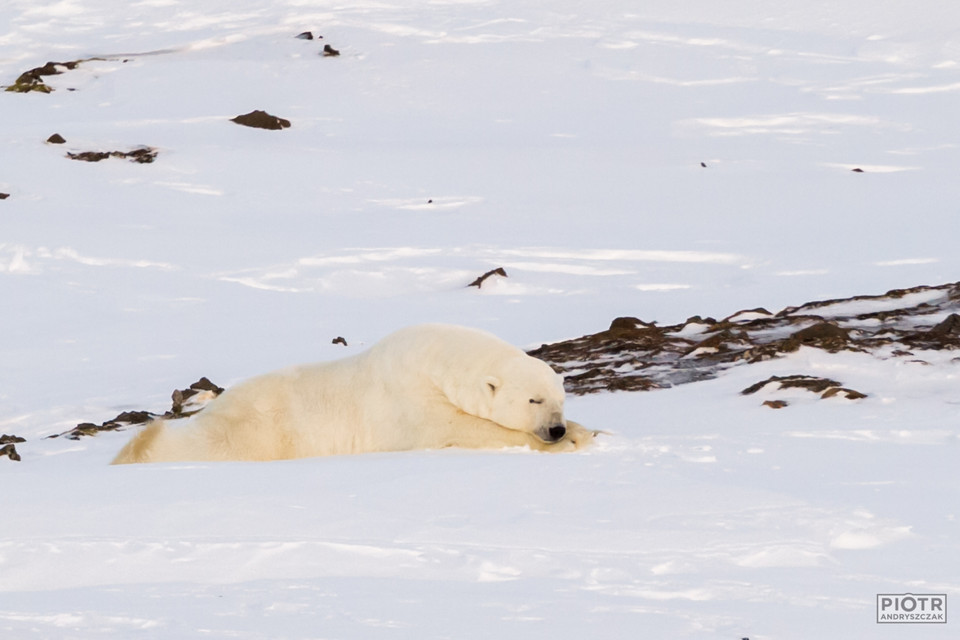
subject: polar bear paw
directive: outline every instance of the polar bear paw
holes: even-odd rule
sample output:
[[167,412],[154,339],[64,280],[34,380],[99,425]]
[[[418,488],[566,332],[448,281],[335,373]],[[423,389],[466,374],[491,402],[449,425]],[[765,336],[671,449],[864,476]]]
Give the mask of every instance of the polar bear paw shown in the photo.
[[549,447],[555,451],[575,451],[585,448],[591,444],[595,436],[601,432],[588,429],[576,422],[567,419],[566,426],[566,433],[562,439]]

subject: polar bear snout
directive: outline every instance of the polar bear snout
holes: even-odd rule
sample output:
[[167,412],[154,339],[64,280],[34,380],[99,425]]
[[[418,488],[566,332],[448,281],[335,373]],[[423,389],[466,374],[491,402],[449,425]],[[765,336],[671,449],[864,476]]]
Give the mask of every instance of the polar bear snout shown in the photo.
[[541,427],[535,431],[535,434],[538,438],[546,443],[555,443],[562,439],[566,434],[567,429],[564,424],[560,423],[549,427],[545,426]]

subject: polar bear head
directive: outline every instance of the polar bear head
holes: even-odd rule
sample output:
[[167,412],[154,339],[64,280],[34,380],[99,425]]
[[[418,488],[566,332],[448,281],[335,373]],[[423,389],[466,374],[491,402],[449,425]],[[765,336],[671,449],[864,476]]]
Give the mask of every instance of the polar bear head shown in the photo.
[[508,429],[530,433],[546,443],[553,443],[563,438],[566,433],[566,423],[563,416],[564,394],[562,378],[545,363],[535,358],[522,354],[502,362],[494,374],[485,376],[483,391],[486,397],[487,418]]

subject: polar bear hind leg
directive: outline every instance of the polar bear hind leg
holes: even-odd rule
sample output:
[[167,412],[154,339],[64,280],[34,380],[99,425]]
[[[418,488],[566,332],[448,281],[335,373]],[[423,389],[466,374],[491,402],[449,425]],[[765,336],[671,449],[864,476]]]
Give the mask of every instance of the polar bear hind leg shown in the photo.
[[166,428],[162,420],[155,420],[127,443],[116,456],[111,464],[115,465],[147,462],[151,461],[153,453],[157,445],[157,441],[163,437]]

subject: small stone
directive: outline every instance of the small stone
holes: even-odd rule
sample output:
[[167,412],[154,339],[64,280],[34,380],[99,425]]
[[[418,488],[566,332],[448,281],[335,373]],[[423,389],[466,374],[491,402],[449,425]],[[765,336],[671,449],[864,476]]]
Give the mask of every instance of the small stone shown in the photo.
[[244,126],[273,130],[280,130],[292,126],[290,121],[267,113],[261,110],[254,110],[254,111],[232,118],[231,121]]
[[339,56],[340,52],[332,47],[328,44],[325,44],[323,50],[322,55],[325,57],[330,57]]
[[310,31],[306,31],[301,33],[296,36],[297,39],[309,40],[313,40],[314,36],[312,32]]
[[485,273],[477,278],[472,282],[467,287],[475,286],[479,289],[482,285],[485,280],[490,277],[496,275],[503,277],[508,277],[506,271],[502,267],[498,267]]
[[45,142],[52,144],[63,144],[67,141],[58,133],[55,133],[48,138]]
[[190,389],[196,391],[210,391],[217,395],[218,395],[224,392],[224,388],[220,387],[211,381],[206,377],[201,377],[198,381],[190,385]]
[[867,395],[855,390],[841,387],[833,387],[828,389],[821,394],[821,399],[827,399],[842,394],[846,398],[852,400],[865,399]]
[[14,461],[20,461],[21,457],[16,450],[14,444],[8,444],[0,448],[0,457],[8,457]]

